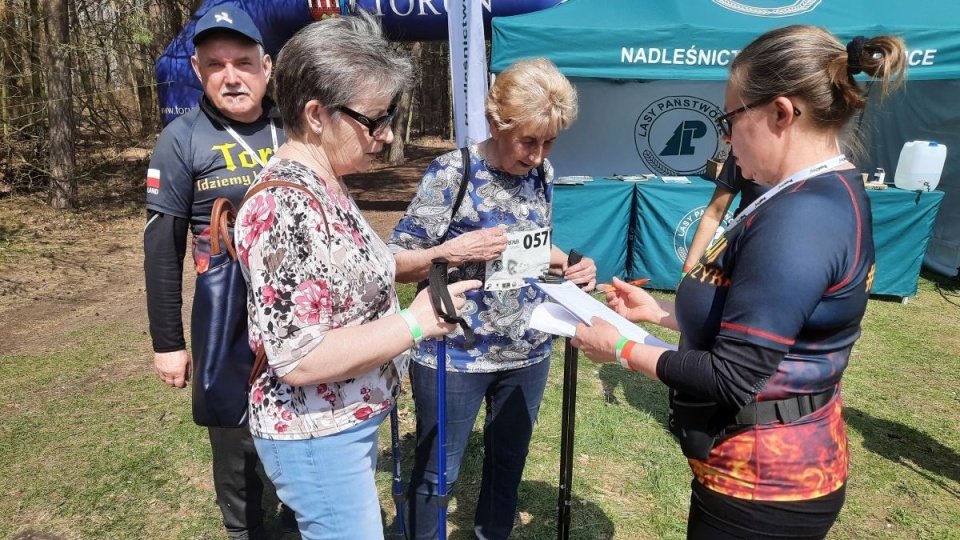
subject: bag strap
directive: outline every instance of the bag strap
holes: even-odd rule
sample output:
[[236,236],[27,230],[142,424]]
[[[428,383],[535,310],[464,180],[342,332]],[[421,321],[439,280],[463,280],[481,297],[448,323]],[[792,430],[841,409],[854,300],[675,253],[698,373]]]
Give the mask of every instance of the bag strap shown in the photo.
[[[277,180],[271,180],[260,183],[249,189],[240,204],[240,208],[257,194],[267,188],[274,187],[285,187],[298,190],[307,194],[316,204],[316,209],[320,214],[323,221],[328,238],[331,237],[329,224],[320,202],[314,193],[309,190],[303,185],[287,181]],[[257,351],[252,369],[248,381],[248,389],[253,385],[267,366],[267,358],[263,344],[261,343]],[[234,259],[236,259],[236,254],[228,235],[225,243],[231,252]],[[233,207],[228,199],[220,198],[215,203],[215,210],[219,201],[225,201],[232,212]],[[237,213],[233,211],[233,218],[235,219]]]
[[265,370],[267,363],[267,359],[264,346],[261,344],[258,348],[248,381],[248,388],[252,387],[261,374]]
[[230,233],[230,227],[235,221],[236,215],[236,211],[231,201],[227,198],[217,198],[214,203],[210,219],[210,228],[211,250],[212,255],[220,255],[225,249],[233,260],[237,260],[237,254],[234,247]]
[[[444,242],[458,210],[461,205],[467,191],[469,180],[468,176],[470,172],[470,157],[469,146],[460,148],[462,165],[458,171],[461,177],[461,181],[458,190],[458,194],[453,203],[450,219],[447,229],[440,238],[440,243]],[[429,279],[426,278],[417,283],[417,293],[428,286]]]
[[461,176],[461,182],[459,187],[458,194],[452,207],[451,218],[451,222],[459,209],[465,196],[469,182],[470,166],[470,156],[469,147],[466,146],[460,149],[461,155],[462,166],[459,171]]

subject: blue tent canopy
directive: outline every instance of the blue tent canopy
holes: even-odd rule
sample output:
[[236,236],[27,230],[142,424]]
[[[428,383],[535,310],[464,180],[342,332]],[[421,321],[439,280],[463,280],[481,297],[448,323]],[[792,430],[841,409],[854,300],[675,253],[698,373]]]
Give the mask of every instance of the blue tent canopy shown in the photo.
[[655,79],[726,80],[729,64],[736,52],[766,30],[784,25],[807,24],[825,27],[842,39],[848,40],[858,35],[872,36],[884,34],[899,35],[906,40],[910,53],[908,78],[916,80],[960,79],[960,7],[952,0],[925,1],[921,3],[898,0],[685,0],[650,2],[631,0],[572,0],[541,12],[493,19],[492,70],[498,73],[516,60],[537,56],[548,56],[567,76],[612,79]]

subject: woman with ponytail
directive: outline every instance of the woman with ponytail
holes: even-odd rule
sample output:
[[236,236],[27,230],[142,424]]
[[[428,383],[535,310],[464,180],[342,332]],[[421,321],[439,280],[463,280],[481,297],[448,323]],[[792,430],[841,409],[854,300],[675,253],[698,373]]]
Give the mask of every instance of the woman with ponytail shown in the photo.
[[591,327],[580,324],[573,344],[595,362],[615,362],[670,386],[670,430],[677,436],[694,474],[688,529],[689,539],[776,538],[824,538],[843,506],[848,469],[847,439],[842,415],[841,380],[858,336],[875,270],[870,207],[858,169],[841,153],[840,135],[855,114],[866,106],[866,93],[853,76],[863,73],[880,81],[883,95],[902,80],[906,59],[903,41],[895,37],[855,38],[845,45],[823,28],[792,26],[769,31],[743,49],[732,64],[719,126],[744,176],[771,188],[737,216],[721,237],[679,283],[675,303],[654,298],[642,290],[618,281],[606,297],[612,308],[634,321],[656,323],[682,332],[678,352],[627,341],[610,325],[595,318]]

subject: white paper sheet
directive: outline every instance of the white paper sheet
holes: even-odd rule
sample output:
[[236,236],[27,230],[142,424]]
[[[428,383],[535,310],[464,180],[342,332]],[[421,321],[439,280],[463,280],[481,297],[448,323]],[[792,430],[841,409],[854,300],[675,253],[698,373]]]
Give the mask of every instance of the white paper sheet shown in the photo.
[[593,317],[598,317],[613,325],[624,337],[640,343],[676,350],[677,346],[665,342],[651,335],[642,328],[618,314],[571,282],[567,281],[559,284],[537,283],[533,285],[545,292],[555,303],[545,303],[535,308],[530,321],[531,328],[556,335],[571,337],[575,334],[576,322],[583,322],[588,325]]
[[564,337],[574,337],[577,323],[580,322],[576,317],[565,308],[558,304],[550,302],[544,302],[535,308],[531,316],[529,327],[547,333]]

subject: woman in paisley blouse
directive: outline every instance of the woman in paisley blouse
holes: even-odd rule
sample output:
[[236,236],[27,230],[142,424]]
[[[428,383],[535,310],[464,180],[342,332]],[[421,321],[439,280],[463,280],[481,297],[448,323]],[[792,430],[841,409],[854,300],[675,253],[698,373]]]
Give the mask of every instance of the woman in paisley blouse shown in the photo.
[[[464,163],[459,150],[440,156],[429,166],[415,196],[389,242],[396,255],[398,281],[414,282],[426,278],[431,259],[442,256],[451,262],[450,283],[476,279],[485,280],[485,290],[468,291],[463,315],[476,334],[476,344],[466,349],[461,330],[446,340],[446,412],[447,484],[452,486],[458,475],[460,463],[481,404],[486,403],[483,471],[475,519],[475,534],[481,539],[506,538],[512,530],[519,486],[532,432],[547,378],[552,336],[527,328],[532,310],[544,300],[543,293],[526,284],[509,283],[513,276],[495,269],[509,267],[547,269],[591,290],[595,284],[596,266],[589,257],[568,268],[567,255],[549,243],[553,170],[546,158],[559,131],[573,123],[577,109],[575,89],[547,59],[520,61],[499,74],[488,94],[485,107],[492,137],[469,147],[469,163]],[[409,488],[407,524],[412,538],[433,538],[438,536],[436,426],[437,391],[436,386],[437,351],[435,341],[421,343],[410,371],[417,416],[416,458]],[[460,207],[453,208],[462,182],[469,182]],[[526,238],[530,252],[515,256]],[[498,281],[496,276],[507,276],[508,281]],[[512,249],[506,253],[509,238]]]
[[[394,286],[395,262],[391,252],[364,219],[342,180],[343,175],[366,170],[385,144],[394,140],[390,124],[397,96],[409,84],[412,69],[409,60],[389,48],[375,19],[366,15],[321,20],[303,29],[283,47],[276,66],[277,96],[289,137],[253,184],[281,180],[301,187],[268,187],[257,193],[239,211],[235,233],[240,259],[248,285],[251,343],[265,347],[269,365],[250,392],[250,427],[259,456],[282,501],[295,511],[303,539],[374,539],[384,537],[375,479],[378,427],[393,406],[408,365],[409,350],[418,340],[443,335],[454,327],[438,319],[426,294],[417,295],[408,310],[400,310]],[[450,285],[451,295],[463,306],[462,293],[481,284],[469,281]]]

